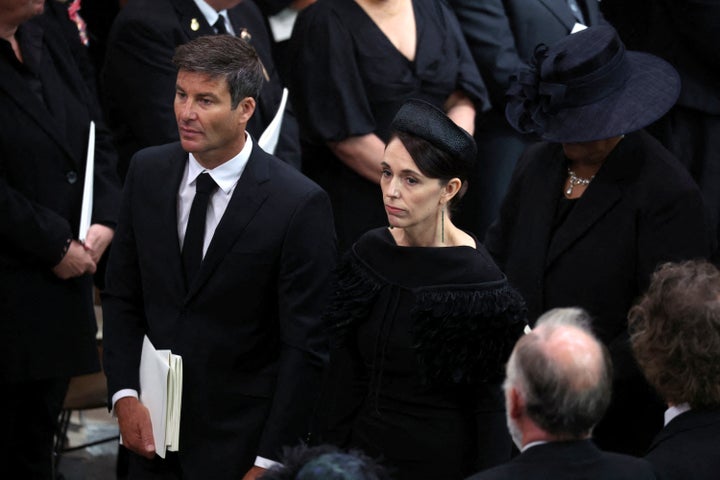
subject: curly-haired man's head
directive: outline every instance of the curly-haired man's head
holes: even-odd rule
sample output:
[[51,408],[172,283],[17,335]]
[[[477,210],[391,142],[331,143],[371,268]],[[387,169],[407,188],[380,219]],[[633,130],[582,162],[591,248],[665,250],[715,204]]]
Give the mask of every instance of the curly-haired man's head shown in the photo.
[[637,360],[649,382],[668,403],[673,405],[687,403],[694,409],[720,407],[720,271],[708,261],[687,261],[679,263],[667,263],[660,266],[653,275],[648,290],[639,302],[630,310],[629,319],[632,347]]

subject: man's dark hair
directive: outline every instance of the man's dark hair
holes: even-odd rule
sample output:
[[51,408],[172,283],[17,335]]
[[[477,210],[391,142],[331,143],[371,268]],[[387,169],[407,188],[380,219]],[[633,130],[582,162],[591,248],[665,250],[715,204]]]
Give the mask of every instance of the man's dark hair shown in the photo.
[[231,98],[231,105],[234,110],[243,98],[250,97],[257,101],[263,84],[264,76],[264,69],[261,61],[256,51],[246,40],[230,35],[208,35],[199,37],[187,43],[177,47],[173,60],[178,69],[190,72],[204,73],[214,78],[224,77],[227,82]]
[[706,260],[663,264],[653,274],[649,288],[640,301],[630,310],[629,319],[632,346],[637,360],[649,382],[667,402],[672,404],[689,403],[692,409],[720,408],[720,271]]
[[[524,398],[527,415],[544,430],[559,439],[579,439],[588,436],[604,414],[610,402],[612,378],[612,367],[607,349],[595,338],[589,327],[589,318],[583,310],[576,308],[552,309],[539,319],[534,330],[519,340],[508,363],[505,389],[515,387]],[[548,347],[547,341],[560,330],[569,328],[574,329],[594,340],[598,350],[598,354],[569,360],[559,361]]]
[[282,456],[282,465],[272,467],[260,477],[260,480],[391,480],[385,468],[359,450],[344,451],[335,446],[329,445],[308,446],[303,443],[295,446],[285,447]]

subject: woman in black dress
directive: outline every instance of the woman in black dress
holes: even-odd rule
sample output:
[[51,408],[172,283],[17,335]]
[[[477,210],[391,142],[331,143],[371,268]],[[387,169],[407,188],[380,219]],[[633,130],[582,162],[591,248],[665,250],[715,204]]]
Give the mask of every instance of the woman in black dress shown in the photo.
[[507,460],[511,453],[500,386],[504,364],[525,323],[525,306],[518,293],[512,289],[485,249],[473,237],[454,226],[448,210],[464,191],[464,179],[474,160],[476,148],[471,136],[452,122],[442,111],[423,101],[411,100],[401,108],[392,125],[394,131],[382,161],[382,196],[390,226],[369,231],[356,242],[343,260],[329,317],[335,333],[324,399],[321,405],[321,441],[361,449],[373,457],[380,457],[395,479],[461,479],[475,471]]
[[385,224],[385,215],[377,191],[380,175],[379,163],[390,134],[390,123],[402,104],[409,98],[420,98],[442,109],[460,126],[472,133],[476,111],[481,112],[489,108],[486,90],[452,11],[442,2],[434,0],[320,0],[300,13],[294,28],[289,54],[296,62],[288,80],[290,95],[301,129],[303,172],[322,186],[330,196],[333,205],[340,252],[344,251],[366,231]]

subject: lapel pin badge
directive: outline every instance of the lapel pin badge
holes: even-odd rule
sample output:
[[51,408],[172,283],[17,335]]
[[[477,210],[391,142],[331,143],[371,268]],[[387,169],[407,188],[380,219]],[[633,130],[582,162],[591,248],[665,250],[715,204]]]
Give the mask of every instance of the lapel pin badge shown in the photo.
[[199,21],[195,18],[192,18],[190,25],[191,30],[194,31],[198,31],[200,27]]

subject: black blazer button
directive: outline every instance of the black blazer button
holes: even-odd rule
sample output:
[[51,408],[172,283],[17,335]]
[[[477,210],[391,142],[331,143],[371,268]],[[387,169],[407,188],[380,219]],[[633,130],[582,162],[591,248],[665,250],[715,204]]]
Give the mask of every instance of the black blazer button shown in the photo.
[[68,171],[66,174],[66,178],[69,184],[74,184],[78,181],[78,176],[76,172],[74,171]]

